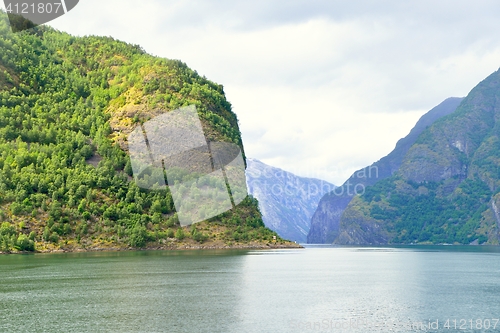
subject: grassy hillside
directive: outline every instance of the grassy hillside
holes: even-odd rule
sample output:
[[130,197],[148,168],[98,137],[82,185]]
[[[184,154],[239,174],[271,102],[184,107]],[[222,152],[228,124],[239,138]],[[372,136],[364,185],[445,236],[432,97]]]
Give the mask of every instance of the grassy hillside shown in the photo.
[[147,54],[138,45],[131,45],[109,38],[91,36],[79,38],[42,26],[21,33],[11,34],[6,15],[0,12],[0,252],[44,250],[78,250],[105,248],[144,247],[237,246],[274,244],[273,237],[277,235],[264,227],[256,200],[249,196],[233,210],[188,228],[180,228],[169,190],[150,191],[137,188],[131,177],[132,171],[127,152],[126,136],[136,125],[166,111],[195,104],[209,139],[236,143],[243,150],[237,119],[224,95],[223,87],[200,76],[181,62],[154,57]]

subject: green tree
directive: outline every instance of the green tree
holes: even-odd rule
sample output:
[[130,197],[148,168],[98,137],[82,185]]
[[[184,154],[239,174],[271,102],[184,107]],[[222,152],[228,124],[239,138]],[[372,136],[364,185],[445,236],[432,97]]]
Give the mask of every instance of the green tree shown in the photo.
[[185,234],[182,228],[178,228],[175,233],[175,238],[179,240],[183,240],[185,238]]

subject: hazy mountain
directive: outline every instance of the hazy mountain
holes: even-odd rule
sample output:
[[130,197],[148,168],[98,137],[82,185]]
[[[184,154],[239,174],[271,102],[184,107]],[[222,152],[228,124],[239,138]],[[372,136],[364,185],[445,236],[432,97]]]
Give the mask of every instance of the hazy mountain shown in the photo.
[[311,218],[316,208],[319,201],[324,194],[335,188],[333,184],[319,179],[299,177],[289,172],[265,164],[255,159],[247,158],[247,167],[246,171],[248,188],[250,193],[259,200],[259,206],[262,216],[264,222],[267,227],[277,232],[281,237],[299,242],[305,242],[309,231]]
[[340,228],[335,243],[344,244],[429,243],[474,244],[498,244],[500,224],[500,129],[500,72],[497,71],[476,86],[461,103],[455,112],[438,120],[431,126],[422,132],[407,152],[398,171],[390,177],[366,189],[366,193],[353,199],[340,219]]
[[398,141],[394,150],[386,156],[366,168],[356,171],[342,186],[327,194],[322,198],[314,215],[311,222],[311,227],[307,239],[307,243],[331,243],[336,239],[339,233],[339,223],[342,215],[355,194],[362,194],[367,186],[372,185],[381,180],[391,176],[400,166],[404,157],[411,146],[422,132],[440,118],[453,112],[461,102],[463,98],[449,98],[422,116],[408,135]]

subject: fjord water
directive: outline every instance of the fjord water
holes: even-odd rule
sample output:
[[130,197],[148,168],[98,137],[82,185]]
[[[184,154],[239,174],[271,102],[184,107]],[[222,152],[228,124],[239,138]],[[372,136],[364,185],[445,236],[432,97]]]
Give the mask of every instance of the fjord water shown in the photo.
[[244,251],[179,251],[19,255],[0,256],[0,332],[266,332],[500,332],[500,322],[494,329],[495,319],[500,319],[500,249],[496,247],[440,247],[361,248],[310,247],[302,250]]

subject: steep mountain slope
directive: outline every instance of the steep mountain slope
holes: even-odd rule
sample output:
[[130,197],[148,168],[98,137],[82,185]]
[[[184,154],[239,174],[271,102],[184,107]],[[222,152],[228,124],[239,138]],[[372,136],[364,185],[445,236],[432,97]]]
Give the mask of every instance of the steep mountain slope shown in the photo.
[[476,86],[462,102],[455,112],[440,119],[422,133],[411,147],[402,162],[400,169],[391,177],[367,188],[366,193],[353,199],[345,211],[340,221],[340,231],[335,243],[343,244],[428,243],[473,244],[498,244],[500,220],[498,207],[500,203],[499,187],[500,181],[500,72],[497,71]]
[[250,193],[259,200],[259,206],[265,225],[272,230],[276,231],[281,237],[302,243],[306,241],[306,238],[309,231],[311,218],[321,197],[336,187],[332,184],[322,180],[311,178],[299,177],[289,172],[265,164],[255,159],[248,158],[246,171],[248,188]]
[[169,190],[141,190],[131,179],[132,167],[126,152],[126,138],[133,128],[158,114],[188,105],[195,105],[209,140],[235,143],[243,150],[237,119],[224,95],[223,87],[200,76],[181,62],[149,56],[138,45],[129,45],[111,38],[93,37],[76,38],[43,26],[13,34],[8,26],[6,14],[0,13],[0,252],[20,250],[68,250],[134,247],[158,247],[173,248],[195,246],[258,246],[272,243],[275,233],[264,227],[256,199],[248,197],[234,209],[190,228],[180,228]]
[[311,222],[311,228],[307,238],[307,243],[331,243],[336,239],[339,233],[339,223],[342,215],[355,194],[362,194],[367,186],[372,185],[381,180],[391,176],[400,166],[406,154],[419,135],[429,126],[442,117],[455,111],[463,98],[448,98],[422,116],[408,135],[398,141],[394,150],[389,154],[366,168],[356,171],[342,186],[324,196],[321,200]]

